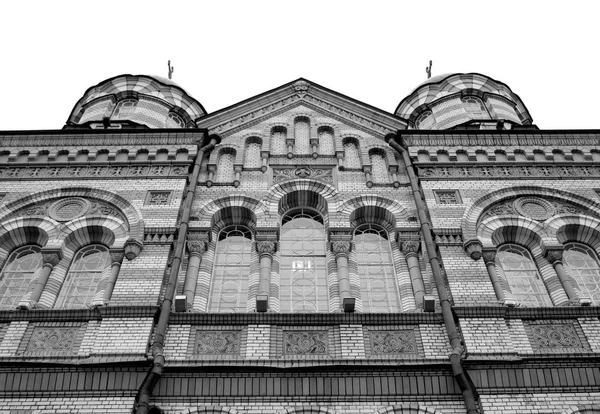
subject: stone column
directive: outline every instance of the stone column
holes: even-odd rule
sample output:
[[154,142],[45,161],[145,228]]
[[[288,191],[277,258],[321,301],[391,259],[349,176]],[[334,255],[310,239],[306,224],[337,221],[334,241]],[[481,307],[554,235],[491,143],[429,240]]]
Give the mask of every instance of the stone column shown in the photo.
[[111,273],[110,277],[107,282],[103,297],[103,305],[107,304],[110,300],[120,269],[123,259],[125,256],[124,251],[118,250],[109,250],[111,261]]
[[287,148],[288,150],[287,157],[288,159],[292,159],[294,155],[293,153],[294,149],[295,139],[291,138],[287,138],[286,141]]
[[260,269],[260,273],[258,291],[258,295],[265,296],[270,296],[271,274],[273,256],[277,248],[277,244],[275,241],[267,240],[261,240],[256,242],[256,249],[259,255]]
[[236,188],[240,186],[240,183],[241,173],[243,169],[243,166],[239,165],[238,165],[234,167],[235,178],[233,184]]
[[504,303],[506,299],[505,293],[497,273],[496,268],[496,258],[497,248],[486,248],[481,250],[481,256],[482,256],[497,299],[501,302]]
[[572,284],[570,277],[567,275],[563,265],[562,260],[564,249],[561,245],[560,247],[549,247],[546,251],[545,255],[548,260],[553,266],[562,285],[570,301],[574,302],[578,302],[580,298],[579,297]]
[[331,249],[335,256],[338,274],[338,281],[340,302],[343,306],[345,298],[352,298],[351,293],[349,277],[348,255],[351,249],[351,242],[348,240],[339,240],[331,242]]
[[415,240],[402,242],[401,248],[405,255],[405,257],[408,268],[417,308],[423,308],[423,298],[425,294],[425,289],[419,262],[419,258],[420,242]]
[[365,175],[367,188],[368,187],[369,188],[373,187],[372,174],[371,176],[372,171],[372,167],[369,165],[365,165],[364,164],[363,169]]
[[318,158],[318,148],[319,140],[316,138],[312,138],[309,140],[312,151],[312,156],[314,159]]
[[188,232],[187,246],[189,254],[183,293],[186,297],[186,309],[191,309],[193,306],[198,277],[199,269],[202,259],[202,253],[207,250],[208,235],[204,233],[192,232]]
[[34,308],[37,304],[53,269],[59,262],[61,258],[61,254],[60,250],[46,250],[42,249],[42,254],[43,264],[42,269],[37,281],[35,283],[28,299],[23,300],[19,303],[19,307],[22,308],[30,309]]

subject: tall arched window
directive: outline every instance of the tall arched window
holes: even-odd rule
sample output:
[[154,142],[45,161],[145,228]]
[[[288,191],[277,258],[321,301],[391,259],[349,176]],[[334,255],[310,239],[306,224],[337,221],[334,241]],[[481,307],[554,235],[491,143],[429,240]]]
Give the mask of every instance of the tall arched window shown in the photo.
[[359,227],[355,230],[354,241],[358,271],[361,287],[361,295],[364,312],[400,312],[400,306],[399,293],[394,271],[392,254],[387,232],[379,226],[367,224]]
[[309,209],[297,209],[289,212],[282,217],[281,238],[280,297],[280,308],[282,312],[328,312],[328,297],[326,259],[326,237],[323,219],[319,213]]
[[100,281],[105,277],[109,276],[111,263],[108,249],[102,245],[89,245],[79,250],[75,256],[56,302],[55,308],[84,308],[91,304],[98,289]]
[[309,143],[310,139],[310,123],[307,117],[302,116],[297,118],[296,119],[294,124],[295,132],[295,145],[297,154],[310,154],[310,147]]
[[209,312],[245,312],[246,308],[248,292],[248,281],[250,269],[252,245],[251,234],[247,228],[239,226],[232,226],[222,230],[219,234],[215,255],[213,271],[213,277],[209,302]]
[[36,280],[35,274],[42,265],[42,258],[40,246],[25,246],[14,251],[8,259],[0,277],[0,309],[13,309],[17,307],[20,300],[27,292]]
[[244,168],[260,168],[262,164],[261,154],[261,150],[262,140],[257,137],[252,137],[247,139],[246,144],[244,158]]
[[344,167],[348,169],[357,169],[362,167],[357,143],[354,139],[346,139],[343,146],[344,148]]
[[579,243],[569,243],[564,246],[563,260],[568,273],[578,286],[576,286],[582,295],[591,298],[595,305],[600,305],[600,268],[597,256],[593,250],[587,246]]
[[234,166],[235,158],[236,154],[234,150],[228,148],[223,150],[219,156],[217,167],[216,182],[233,182],[234,178]]
[[553,306],[551,301],[536,265],[528,251],[520,246],[512,244],[505,244],[498,248],[496,259],[496,265],[500,274],[506,279],[513,297],[521,304],[528,306]]
[[370,155],[371,162],[372,166],[372,176],[373,182],[378,183],[384,184],[389,182],[389,175],[386,162],[384,153],[379,151],[373,151]]
[[318,131],[319,151],[321,155],[334,155],[334,136],[333,129],[327,126],[325,127],[320,127]]
[[287,146],[286,142],[287,136],[287,129],[282,126],[278,126],[271,129],[271,141],[270,150],[273,155],[282,155],[287,153]]

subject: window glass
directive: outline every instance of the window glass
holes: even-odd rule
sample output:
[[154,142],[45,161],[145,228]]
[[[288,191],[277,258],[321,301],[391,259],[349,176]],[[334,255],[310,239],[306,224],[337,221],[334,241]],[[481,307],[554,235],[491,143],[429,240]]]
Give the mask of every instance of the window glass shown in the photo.
[[400,312],[399,294],[395,277],[391,250],[386,231],[378,226],[365,225],[357,228],[354,237],[354,244],[361,287],[361,295],[364,312]]
[[248,289],[248,281],[250,270],[252,243],[250,231],[243,227],[235,226],[221,230],[217,244],[213,270],[213,278],[209,303],[209,312],[246,312]]
[[514,298],[520,303],[527,306],[552,306],[552,303],[536,266],[527,250],[519,246],[510,244],[506,244],[499,248],[496,256],[496,264],[500,273],[503,274],[507,281],[511,292]]
[[280,306],[282,312],[328,312],[328,296],[326,263],[325,230],[322,217],[316,212],[305,209],[301,209],[290,212],[283,217],[281,232],[281,260],[280,273],[281,277]]
[[10,256],[3,270],[0,280],[0,309],[13,309],[17,307],[20,300],[32,287],[36,279],[36,271],[42,267],[42,257],[40,248],[36,246],[25,246],[14,251]]
[[78,251],[72,263],[56,303],[56,308],[83,308],[87,307],[91,304],[98,289],[100,280],[102,279],[105,272],[110,272],[110,257],[107,248],[101,245],[90,245]]
[[185,123],[181,117],[175,113],[171,112],[167,115],[166,126],[169,128],[185,128]]
[[592,299],[595,305],[600,305],[600,268],[597,257],[594,251],[589,247],[579,243],[570,243],[565,246],[565,250],[563,254],[563,259],[567,273],[571,276],[582,296],[588,297]]

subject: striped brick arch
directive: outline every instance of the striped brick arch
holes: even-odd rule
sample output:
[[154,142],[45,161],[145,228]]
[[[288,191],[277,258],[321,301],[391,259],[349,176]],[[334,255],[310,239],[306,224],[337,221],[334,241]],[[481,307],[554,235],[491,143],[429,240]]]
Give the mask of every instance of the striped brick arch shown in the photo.
[[541,253],[544,253],[546,244],[540,235],[545,233],[544,228],[540,223],[527,218],[515,216],[506,216],[487,219],[479,226],[477,235],[484,247],[495,247],[507,243],[515,243],[527,248],[535,255],[535,251],[541,249]]
[[123,221],[113,217],[83,217],[83,218],[67,223],[64,231],[67,235],[64,239],[63,247],[67,249],[77,250],[84,246],[97,243],[113,248],[123,248],[128,238],[128,233],[126,225]]
[[582,405],[576,406],[569,409],[563,412],[562,414],[600,414],[600,409],[598,405],[590,404],[584,404]]
[[207,406],[203,407],[198,407],[197,409],[189,410],[189,414],[221,414],[225,413],[230,414],[236,414],[239,412],[238,411],[232,408],[219,407],[213,406]]
[[119,210],[127,220],[126,227],[130,238],[143,243],[144,223],[140,211],[124,198],[114,193],[104,190],[85,187],[65,187],[45,191],[33,194],[14,201],[5,205],[0,208],[0,224],[4,218],[12,214],[21,208],[47,201],[69,197],[81,197],[95,201],[102,201],[111,204]]
[[0,269],[10,253],[17,248],[26,245],[36,245],[42,247],[48,244],[49,240],[57,239],[59,233],[56,222],[48,218],[32,217],[22,218],[15,218],[0,224]]
[[[286,206],[290,206],[295,207],[300,206],[313,207],[328,217],[329,210],[333,211],[337,205],[339,196],[338,191],[331,185],[317,181],[305,179],[299,179],[285,182],[272,186],[267,195],[263,200],[263,204],[268,207],[268,212],[272,214],[282,214],[286,212]],[[296,204],[304,202],[309,202],[309,204]],[[315,194],[321,197],[316,197],[309,194]],[[290,193],[295,195],[286,196]]]
[[[236,214],[241,217],[243,213],[235,213],[238,207],[249,211],[255,223],[257,214],[262,214],[267,211],[265,206],[258,200],[242,195],[232,195],[232,196],[211,200],[193,207],[193,214],[194,218],[203,222],[207,222],[216,223],[223,219],[231,217],[236,217]],[[223,211],[220,216],[215,217],[218,211]]]
[[397,222],[406,218],[407,214],[405,206],[395,200],[391,200],[377,195],[364,195],[344,201],[337,209],[339,219],[346,219],[350,225],[354,227],[367,222],[380,224],[389,231],[394,231]]
[[579,242],[600,250],[600,220],[587,216],[579,216],[575,215],[567,216],[563,215],[557,217],[551,218],[546,224],[549,231],[554,234],[558,243],[563,244],[571,242]]
[[525,196],[537,196],[547,199],[559,199],[570,203],[574,205],[592,212],[600,218],[600,203],[585,198],[579,195],[562,190],[548,188],[536,186],[517,186],[519,187],[508,188],[497,190],[485,195],[475,202],[467,210],[463,216],[462,223],[463,237],[465,241],[473,240],[477,237],[479,217],[491,206],[509,199]]
[[256,216],[253,211],[245,207],[240,207],[238,206],[234,207],[228,206],[230,207],[225,207],[217,211],[213,216],[211,222],[211,229],[216,233],[217,233],[224,228],[230,225],[242,225],[251,229],[255,227],[256,223]]
[[410,414],[435,414],[440,412],[437,410],[414,403],[405,403],[403,404],[395,405],[378,410],[376,414],[397,414],[401,413]]

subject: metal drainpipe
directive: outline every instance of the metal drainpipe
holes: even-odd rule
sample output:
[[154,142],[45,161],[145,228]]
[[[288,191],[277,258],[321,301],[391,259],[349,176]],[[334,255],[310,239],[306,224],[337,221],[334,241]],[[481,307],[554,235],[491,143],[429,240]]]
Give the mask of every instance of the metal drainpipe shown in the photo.
[[479,413],[476,402],[474,386],[463,368],[461,359],[464,349],[454,318],[452,308],[442,275],[440,262],[428,217],[429,213],[427,205],[424,201],[423,195],[418,181],[413,169],[413,165],[406,148],[396,141],[402,136],[400,131],[397,135],[387,136],[386,140],[392,148],[399,152],[403,158],[405,170],[408,175],[424,239],[431,269],[433,273],[436,287],[438,292],[442,314],[452,351],[449,356],[454,376],[463,394],[468,414]]
[[[177,280],[185,245],[193,201],[200,171],[201,163],[205,153],[211,150],[218,142],[217,137],[211,137],[210,142],[205,146],[199,149],[193,168],[187,190],[181,210],[181,220],[173,259],[167,287],[161,307],[158,321],[156,325],[154,343],[152,347],[153,363],[151,368],[144,380],[140,388],[136,397],[136,414],[148,414],[150,408],[149,403],[155,386],[161,378],[165,362],[163,348],[173,301]],[[203,134],[208,134],[205,129]]]

